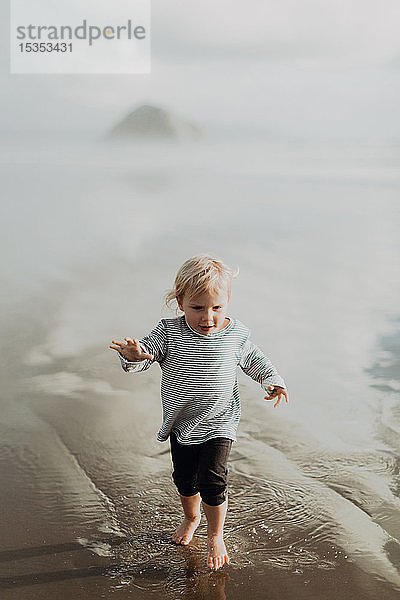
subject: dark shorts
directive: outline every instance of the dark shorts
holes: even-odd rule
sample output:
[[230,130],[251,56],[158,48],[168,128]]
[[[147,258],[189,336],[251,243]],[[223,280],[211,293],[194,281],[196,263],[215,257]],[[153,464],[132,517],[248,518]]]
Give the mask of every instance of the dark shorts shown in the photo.
[[200,444],[183,445],[178,442],[175,434],[171,431],[170,436],[171,453],[174,469],[172,477],[180,495],[185,496],[193,496],[199,492],[203,501],[208,505],[215,506],[222,504],[226,500],[227,478],[228,472],[227,463],[233,440],[223,437],[217,437]]

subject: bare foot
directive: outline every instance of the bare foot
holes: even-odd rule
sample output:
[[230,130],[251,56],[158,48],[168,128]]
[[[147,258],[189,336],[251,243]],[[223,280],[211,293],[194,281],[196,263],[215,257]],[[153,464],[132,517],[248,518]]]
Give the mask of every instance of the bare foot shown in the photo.
[[216,570],[223,566],[225,563],[229,563],[230,561],[223,538],[222,534],[220,535],[208,537],[208,550],[207,565],[212,569]]
[[184,545],[188,545],[192,539],[193,535],[199,524],[201,519],[201,515],[189,520],[186,516],[181,524],[176,530],[172,537],[173,541],[178,544]]

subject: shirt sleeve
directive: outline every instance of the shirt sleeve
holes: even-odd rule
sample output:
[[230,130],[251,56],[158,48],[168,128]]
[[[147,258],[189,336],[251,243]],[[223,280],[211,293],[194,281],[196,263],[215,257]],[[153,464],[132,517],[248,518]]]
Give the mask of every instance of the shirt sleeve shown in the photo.
[[274,385],[282,387],[286,389],[285,383],[275,367],[259,348],[248,339],[242,347],[239,365],[245,373],[260,384],[264,390],[268,391],[268,385]]
[[147,353],[153,355],[153,359],[148,359],[138,362],[133,362],[128,360],[119,353],[118,354],[123,370],[127,372],[140,372],[146,370],[155,362],[161,363],[165,358],[167,350],[167,334],[165,326],[162,319],[153,330],[147,335],[139,340],[141,348]]

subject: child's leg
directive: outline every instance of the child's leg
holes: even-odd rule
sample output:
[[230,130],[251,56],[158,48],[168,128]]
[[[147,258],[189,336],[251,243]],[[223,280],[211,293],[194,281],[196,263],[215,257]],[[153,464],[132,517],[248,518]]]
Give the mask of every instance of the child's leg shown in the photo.
[[195,496],[184,496],[180,495],[182,505],[185,517],[183,521],[172,536],[174,541],[179,544],[185,545],[189,544],[193,536],[193,535],[199,524],[201,519],[200,504],[201,498],[198,492]]
[[208,553],[207,565],[211,568],[218,569],[225,563],[230,562],[223,538],[223,529],[228,506],[227,487],[227,478],[228,472],[227,463],[232,443],[230,439],[220,437],[214,438],[201,445],[198,475],[198,487],[201,495],[203,507],[207,519]]
[[224,541],[223,534],[223,530],[228,504],[228,495],[222,504],[215,506],[207,505],[203,500],[202,504],[207,520],[208,554],[207,563],[210,568],[215,569],[222,567],[224,563],[229,563],[229,558]]
[[195,531],[199,524],[201,519],[200,504],[201,500],[197,485],[197,473],[199,445],[180,445],[172,431],[170,437],[171,455],[174,467],[172,477],[180,495],[180,498],[184,513],[184,519],[172,536],[173,542],[184,545],[189,544]]

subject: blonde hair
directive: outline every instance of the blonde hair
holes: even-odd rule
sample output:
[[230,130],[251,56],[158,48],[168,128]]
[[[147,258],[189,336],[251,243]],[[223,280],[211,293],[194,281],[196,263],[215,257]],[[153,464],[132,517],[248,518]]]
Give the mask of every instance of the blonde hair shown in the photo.
[[188,259],[179,269],[176,276],[173,288],[166,293],[165,300],[166,305],[171,309],[171,303],[175,300],[182,300],[184,295],[188,295],[190,299],[209,291],[225,289],[230,296],[232,278],[237,276],[238,270],[234,273],[230,267],[220,260],[207,254],[203,254]]

